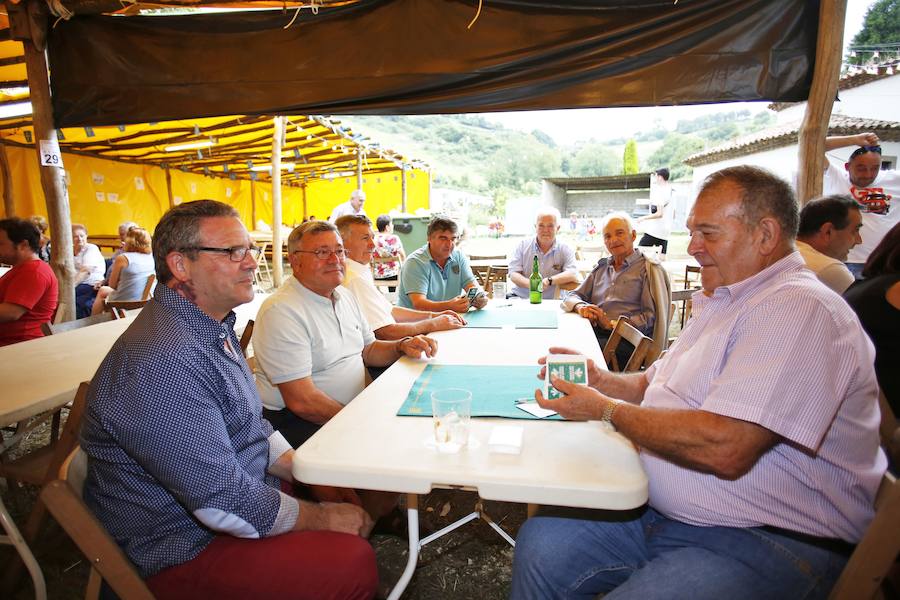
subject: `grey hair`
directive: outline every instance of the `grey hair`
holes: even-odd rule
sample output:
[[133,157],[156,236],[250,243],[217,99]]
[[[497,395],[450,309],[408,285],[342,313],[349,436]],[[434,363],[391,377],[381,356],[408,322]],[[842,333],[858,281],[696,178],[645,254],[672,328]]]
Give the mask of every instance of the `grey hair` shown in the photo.
[[799,226],[799,210],[797,201],[793,191],[788,183],[766,169],[749,165],[740,165],[723,169],[708,175],[701,185],[698,196],[727,181],[731,181],[740,188],[741,219],[748,228],[756,227],[764,217],[773,217],[778,222],[786,238],[792,240],[796,239]]
[[334,224],[342,238],[350,234],[350,228],[354,225],[365,225],[371,228],[372,224],[371,220],[365,215],[359,214],[361,215],[344,215],[335,220]]
[[535,222],[543,216],[552,216],[558,224],[561,220],[561,216],[560,212],[556,207],[550,206],[543,206],[539,208],[535,218]]
[[337,227],[333,224],[327,221],[317,221],[308,221],[295,228],[289,235],[288,240],[288,252],[292,253],[297,250],[303,237],[308,235],[326,232],[334,232],[340,235]]
[[239,212],[232,206],[212,199],[202,199],[181,204],[171,209],[164,214],[154,230],[152,249],[157,277],[160,283],[166,284],[174,277],[165,260],[171,252],[180,252],[192,259],[196,259],[196,251],[189,248],[201,245],[200,224],[204,218],[231,217],[239,218]]
[[617,219],[622,220],[628,225],[630,231],[636,231],[636,226],[631,216],[624,212],[620,211],[615,211],[604,216],[601,222],[600,231],[602,233],[610,222]]

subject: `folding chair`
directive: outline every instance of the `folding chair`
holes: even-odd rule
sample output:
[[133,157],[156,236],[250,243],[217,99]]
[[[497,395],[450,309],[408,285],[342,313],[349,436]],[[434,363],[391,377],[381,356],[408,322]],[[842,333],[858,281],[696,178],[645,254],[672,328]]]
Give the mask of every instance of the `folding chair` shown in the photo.
[[87,469],[87,458],[80,447],[76,447],[59,469],[59,478],[45,485],[40,497],[49,511],[85,556],[91,567],[85,598],[98,598],[103,579],[121,599],[152,600],[153,596],[129,559],[82,500],[82,492]]
[[[631,372],[639,370],[650,347],[652,340],[633,326],[628,318],[623,316],[619,318],[603,350],[603,356],[612,371],[619,372]],[[616,350],[623,339],[631,343],[635,347],[633,352],[623,369],[619,367]]]
[[0,526],[6,533],[0,536],[0,545],[11,545],[18,553],[25,565],[32,579],[36,600],[47,600],[46,583],[39,565],[21,533],[12,519],[0,496]]
[[[77,444],[81,421],[86,405],[89,382],[81,382],[72,404],[65,426],[59,439],[47,446],[40,448],[13,461],[0,463],[0,477],[6,477],[11,491],[18,481],[40,486],[56,478],[60,468]],[[45,516],[45,506],[40,502],[36,502],[28,516],[22,533],[23,541],[33,542],[39,532]],[[5,581],[15,581],[18,576],[19,564],[14,561],[8,566]],[[30,564],[28,553],[23,552],[20,546],[14,542],[34,580],[34,573]],[[14,538],[14,534],[10,531],[10,536]]]
[[[686,265],[684,279],[683,278],[684,285],[683,289],[686,290],[698,287],[700,272],[701,268],[698,266],[690,265]],[[685,321],[690,312],[690,299],[687,299],[682,306],[680,317],[680,324],[683,329]]]
[[242,352],[246,357],[247,353],[247,349],[249,346],[251,340],[255,322],[252,318],[247,323],[243,332],[240,338],[239,343]]
[[829,596],[830,600],[858,600],[884,597],[881,592],[882,583],[894,566],[900,549],[900,486],[894,477],[886,473],[879,488],[875,502],[876,513],[874,517],[838,579]]
[[118,310],[122,311],[139,309],[144,307],[149,300],[156,280],[155,274],[150,274],[148,278],[140,300],[132,301],[107,301],[105,305],[105,310],[111,311]]

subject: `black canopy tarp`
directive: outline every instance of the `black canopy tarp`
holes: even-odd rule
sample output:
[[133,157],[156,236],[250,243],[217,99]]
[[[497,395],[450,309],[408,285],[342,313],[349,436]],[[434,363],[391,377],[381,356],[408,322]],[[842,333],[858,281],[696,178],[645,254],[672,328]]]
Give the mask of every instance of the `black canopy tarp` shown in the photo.
[[49,59],[56,126],[108,125],[234,114],[397,114],[474,112],[532,109],[665,105],[755,100],[797,101],[806,99],[812,79],[819,6],[818,0],[628,0],[485,0],[478,21],[467,30],[479,3],[472,0],[371,0],[340,8],[321,8],[317,16],[304,9],[293,25],[285,30],[293,11],[276,11],[178,16],[86,16],[59,23],[49,34]]

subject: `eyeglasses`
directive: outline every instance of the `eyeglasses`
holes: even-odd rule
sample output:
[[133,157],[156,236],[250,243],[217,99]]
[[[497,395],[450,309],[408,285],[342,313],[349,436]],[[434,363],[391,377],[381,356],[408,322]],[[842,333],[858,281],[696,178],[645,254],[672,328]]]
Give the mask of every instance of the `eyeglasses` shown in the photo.
[[295,250],[294,253],[306,253],[313,254],[319,260],[327,260],[333,255],[340,259],[345,257],[345,249],[342,247],[333,249],[325,248],[319,248],[313,251],[301,250]]
[[234,246],[229,248],[207,247],[192,247],[184,248],[184,250],[190,250],[216,253],[228,255],[229,259],[234,262],[240,262],[244,260],[248,253],[252,256],[254,260],[258,260],[263,250],[257,246]]
[[861,146],[856,149],[851,153],[850,158],[851,159],[857,156],[870,152],[882,154],[882,149],[880,145],[876,145],[874,146]]

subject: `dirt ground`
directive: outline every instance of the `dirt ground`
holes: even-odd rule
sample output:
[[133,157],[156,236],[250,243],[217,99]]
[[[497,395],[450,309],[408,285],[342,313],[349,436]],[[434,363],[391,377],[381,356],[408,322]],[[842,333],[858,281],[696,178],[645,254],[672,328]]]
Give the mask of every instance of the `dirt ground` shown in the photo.
[[[508,597],[512,564],[513,551],[507,542],[484,521],[476,520],[425,546],[421,551],[416,571],[402,598],[412,600],[438,599],[459,600],[478,598],[485,600],[500,600]],[[83,599],[89,570],[84,557],[60,527],[48,516],[48,523],[32,549],[44,573],[49,598],[53,600]],[[435,532],[473,511],[478,499],[476,493],[454,490],[436,490],[419,500],[421,527]],[[408,557],[408,541],[392,535],[374,535],[370,540],[376,552],[383,596],[387,594],[402,573]],[[20,487],[15,494],[0,481],[0,496],[18,525],[22,526],[37,496],[38,489],[31,486]],[[485,512],[514,538],[525,517],[526,509],[524,505],[496,502],[484,502]],[[13,597],[17,600],[27,600],[34,597],[30,580],[26,574],[20,580]],[[26,448],[42,444],[47,436],[46,429],[39,429],[25,441]],[[13,553],[12,547],[2,546],[0,550],[0,565],[8,565]]]

